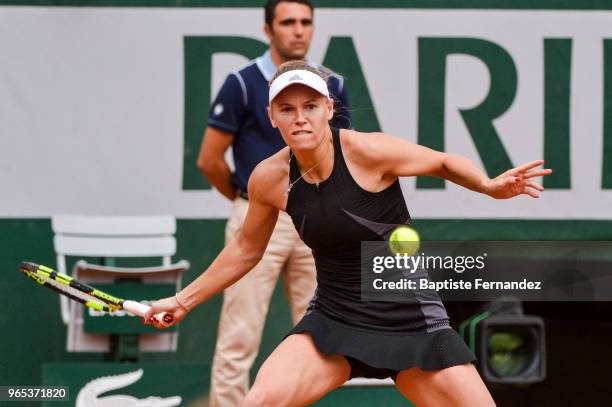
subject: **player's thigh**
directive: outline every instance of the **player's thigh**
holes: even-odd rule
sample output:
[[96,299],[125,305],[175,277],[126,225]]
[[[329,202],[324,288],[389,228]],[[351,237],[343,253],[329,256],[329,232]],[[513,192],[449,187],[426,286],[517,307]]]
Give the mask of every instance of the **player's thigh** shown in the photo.
[[487,388],[473,365],[469,363],[435,371],[424,371],[418,368],[412,368],[399,373],[396,380],[396,385],[402,394],[419,407],[436,407],[440,406],[467,407],[485,407],[496,406]]
[[258,373],[254,384],[246,398],[244,406],[276,406],[285,405],[298,406],[307,405],[314,402],[330,391],[340,386],[348,379],[350,372],[350,366],[344,357],[339,355],[323,355],[315,346],[310,335],[303,333],[289,336],[279,345],[263,364]]

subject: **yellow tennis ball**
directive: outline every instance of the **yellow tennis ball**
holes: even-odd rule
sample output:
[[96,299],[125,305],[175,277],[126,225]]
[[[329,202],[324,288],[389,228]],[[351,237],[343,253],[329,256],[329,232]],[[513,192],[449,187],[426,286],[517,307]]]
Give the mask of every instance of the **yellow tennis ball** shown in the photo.
[[414,255],[420,247],[420,236],[416,230],[407,226],[398,226],[392,233],[389,238],[389,243],[391,252],[402,255],[406,254],[410,256]]

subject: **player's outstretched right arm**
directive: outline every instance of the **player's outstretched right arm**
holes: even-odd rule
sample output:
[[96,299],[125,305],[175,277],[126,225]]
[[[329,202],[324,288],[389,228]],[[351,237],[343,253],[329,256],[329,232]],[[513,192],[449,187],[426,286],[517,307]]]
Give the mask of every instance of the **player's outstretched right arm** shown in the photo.
[[276,182],[267,172],[263,161],[251,175],[249,183],[249,208],[245,221],[236,238],[228,243],[207,270],[175,296],[156,301],[144,318],[144,322],[160,327],[153,322],[152,316],[160,312],[171,312],[175,318],[174,324],[178,323],[186,316],[187,312],[239,280],[261,260],[277,220],[279,210],[269,200],[272,183]]

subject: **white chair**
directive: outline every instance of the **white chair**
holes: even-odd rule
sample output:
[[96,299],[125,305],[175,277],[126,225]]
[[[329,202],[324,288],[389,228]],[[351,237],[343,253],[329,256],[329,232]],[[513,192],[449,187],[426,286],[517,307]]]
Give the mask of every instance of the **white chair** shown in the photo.
[[[111,282],[118,277],[141,278],[143,282],[174,283],[177,291],[181,289],[181,277],[183,272],[189,268],[189,262],[183,261],[171,265],[171,257],[176,251],[176,241],[174,235],[176,228],[175,218],[171,216],[106,216],[56,215],[52,218],[52,228],[54,232],[54,246],[57,257],[57,267],[60,272],[67,273],[66,256],[109,258],[108,259],[120,258],[161,257],[161,266],[131,268],[94,265],[83,261],[76,262],[73,273],[76,278],[92,284],[103,282]],[[109,335],[88,334],[84,332],[83,306],[60,295],[61,316],[64,323],[68,325],[67,352],[108,352],[110,348]],[[143,334],[139,336],[139,347],[141,351],[149,352],[177,350],[177,331],[169,333]]]

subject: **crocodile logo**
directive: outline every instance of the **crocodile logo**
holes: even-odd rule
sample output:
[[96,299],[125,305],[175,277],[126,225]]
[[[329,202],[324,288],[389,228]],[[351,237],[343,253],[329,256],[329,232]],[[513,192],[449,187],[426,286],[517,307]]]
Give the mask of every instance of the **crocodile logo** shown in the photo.
[[165,397],[159,397],[153,396],[141,399],[128,395],[112,395],[100,397],[103,393],[126,387],[140,380],[143,375],[143,369],[139,369],[135,371],[123,374],[104,376],[90,381],[81,389],[77,396],[76,403],[76,407],[172,407],[180,405],[182,398],[179,396]]

